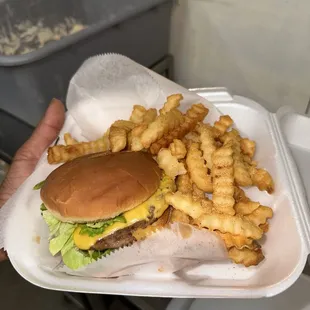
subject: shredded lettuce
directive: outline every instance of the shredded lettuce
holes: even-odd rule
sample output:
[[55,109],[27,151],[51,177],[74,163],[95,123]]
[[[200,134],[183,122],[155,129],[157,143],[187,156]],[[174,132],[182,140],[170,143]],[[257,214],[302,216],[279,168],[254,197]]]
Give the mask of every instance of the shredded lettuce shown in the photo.
[[49,249],[51,253],[53,256],[60,252],[65,245],[72,236],[76,227],[77,226],[72,224],[66,223],[61,223],[58,232],[59,232],[58,236],[50,240],[49,247]]
[[[74,270],[85,266],[111,253],[112,250],[98,251],[95,250],[83,251],[77,248],[75,245],[73,237],[74,231],[78,225],[77,224],[65,223],[60,221],[53,216],[47,209],[43,210],[42,205],[41,207],[42,215],[49,228],[50,236],[49,250],[53,256],[60,252],[62,256],[63,261],[66,266]],[[104,228],[110,225],[115,222],[124,222],[125,219],[121,219],[121,216],[114,219],[107,221],[87,225],[96,225],[100,228],[92,228],[84,225],[90,229],[99,229]],[[107,222],[111,223],[108,225],[104,224]]]
[[44,203],[42,203],[40,207],[41,212],[42,211],[46,211],[48,209],[46,208]]
[[56,235],[60,227],[61,222],[53,216],[50,212],[46,210],[47,211],[42,211],[42,214],[43,218],[47,224],[49,229],[50,235],[52,236]]
[[121,215],[109,220],[86,224],[81,225],[81,229],[79,233],[82,235],[84,235],[86,234],[91,237],[95,236],[104,232],[104,231],[107,227],[112,225],[112,224],[117,222],[126,223],[126,220],[124,216]]
[[42,181],[36,184],[33,188],[33,190],[38,190],[42,188],[45,182],[45,181],[46,180]]

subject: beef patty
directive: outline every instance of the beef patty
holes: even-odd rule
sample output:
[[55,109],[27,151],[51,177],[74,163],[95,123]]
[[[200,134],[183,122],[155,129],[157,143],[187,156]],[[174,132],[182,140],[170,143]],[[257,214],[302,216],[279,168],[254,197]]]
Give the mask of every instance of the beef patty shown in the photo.
[[148,220],[143,220],[123,229],[118,230],[112,234],[104,238],[97,241],[92,247],[92,249],[101,251],[107,249],[115,249],[124,246],[128,245],[136,241],[136,240],[132,234],[134,231],[140,228],[145,228],[150,225],[155,221],[156,221],[156,218],[154,218],[154,207],[150,207],[149,210],[150,210],[150,214]]

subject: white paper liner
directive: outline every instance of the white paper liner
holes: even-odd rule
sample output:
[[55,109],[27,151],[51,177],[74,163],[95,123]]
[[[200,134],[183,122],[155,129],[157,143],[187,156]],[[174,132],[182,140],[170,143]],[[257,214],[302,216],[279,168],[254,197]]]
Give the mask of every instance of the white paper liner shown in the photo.
[[[166,273],[171,273],[182,269],[186,267],[193,266],[207,261],[222,260],[227,258],[227,252],[219,237],[205,230],[197,230],[186,224],[192,231],[190,235],[184,237],[182,234],[183,224],[174,224],[169,228],[164,229],[154,234],[143,241],[137,242],[130,246],[117,250],[105,258],[100,260],[77,271],[73,271],[61,263],[61,259],[55,260],[53,265],[51,265],[51,259],[45,255],[40,255],[40,263],[41,267],[51,270],[65,272],[69,274],[81,276],[104,277],[109,277],[124,276],[134,274],[157,273],[155,272]],[[43,245],[42,252],[46,253],[46,245]]]
[[[0,211],[0,248],[4,246],[10,257],[16,259],[22,254],[24,260],[28,260],[46,269],[83,276],[108,277],[149,272],[153,270],[160,270],[164,272],[173,272],[189,266],[193,266],[201,262],[223,259],[227,257],[223,244],[215,234],[205,231],[194,230],[190,237],[185,239],[173,230],[163,230],[148,239],[117,251],[105,258],[87,267],[75,272],[61,265],[60,257],[52,257],[48,250],[48,228],[41,217],[39,208],[41,203],[39,192],[31,190],[35,184],[45,179],[50,172],[55,169],[58,165],[49,165],[45,154],[43,154],[34,172],[5,205]],[[141,66],[121,55],[110,54],[90,58],[81,67],[72,79],[69,87],[67,99],[68,111],[64,127],[61,132],[59,144],[63,144],[63,136],[64,132],[70,132],[75,139],[82,140],[95,139],[101,136],[110,125],[117,119],[128,119],[130,115],[134,104],[141,104],[148,108],[152,107],[161,108],[167,96],[176,93],[181,93],[184,97],[181,110],[185,111],[191,104],[201,102],[211,110],[205,120],[212,123],[219,118],[220,114],[210,102]]]

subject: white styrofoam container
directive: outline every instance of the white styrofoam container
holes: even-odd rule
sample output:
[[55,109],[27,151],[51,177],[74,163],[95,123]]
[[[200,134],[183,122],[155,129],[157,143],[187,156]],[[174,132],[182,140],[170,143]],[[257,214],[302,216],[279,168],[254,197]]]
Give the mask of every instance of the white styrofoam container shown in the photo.
[[[156,273],[110,279],[102,279],[71,276],[63,273],[49,272],[38,267],[31,269],[27,268],[28,264],[22,260],[11,259],[13,266],[24,278],[36,285],[50,289],[79,292],[167,297],[183,297],[198,298],[202,297],[241,298],[255,298],[273,296],[285,290],[297,280],[304,268],[309,251],[310,219],[304,188],[297,169],[289,151],[280,127],[280,120],[284,113],[278,115],[270,113],[257,103],[243,97],[231,97],[226,89],[215,89],[193,90],[215,104],[222,113],[231,115],[242,135],[248,136],[256,141],[258,146],[256,156],[261,166],[267,168],[273,176],[276,184],[276,193],[270,196],[265,193],[260,194],[260,202],[272,207],[274,211],[274,217],[270,222],[270,229],[263,243],[263,248],[266,259],[257,267],[246,268],[230,263],[210,263],[202,265],[188,272],[179,272],[171,275]],[[257,193],[257,189],[253,188],[249,193]]]
[[209,300],[201,299],[172,299],[165,310],[262,310],[260,309],[269,310],[310,310],[310,297],[309,293],[310,285],[310,277],[302,274],[297,281],[287,290],[283,293],[273,297],[255,300],[237,299],[207,299]]

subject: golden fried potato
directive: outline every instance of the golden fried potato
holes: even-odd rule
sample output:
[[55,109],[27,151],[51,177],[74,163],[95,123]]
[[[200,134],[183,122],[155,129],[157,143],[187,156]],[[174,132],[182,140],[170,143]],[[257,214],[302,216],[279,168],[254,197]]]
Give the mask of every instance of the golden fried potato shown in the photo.
[[169,112],[171,110],[179,107],[180,105],[180,101],[183,100],[183,96],[180,94],[174,94],[167,97],[167,100],[162,109],[159,110],[160,114],[165,114]]
[[250,176],[254,185],[260,190],[262,191],[266,191],[270,194],[272,194],[274,191],[274,184],[273,180],[271,176],[267,171],[263,169],[259,169],[253,166],[249,166],[249,170]]
[[[266,229],[265,223],[266,224],[268,219],[273,217],[273,212],[271,208],[264,206],[260,205],[259,207],[250,214],[245,216],[245,217],[253,223],[261,228]],[[261,226],[262,224],[262,228]]]
[[49,164],[55,164],[69,161],[87,154],[97,153],[100,152],[104,152],[108,150],[108,145],[104,138],[99,139],[95,141],[87,142],[83,142],[71,145],[66,146],[62,145],[58,145],[48,148],[48,154],[47,158]]
[[200,143],[201,142],[199,133],[194,131],[192,131],[188,133],[185,137],[187,139],[191,141],[192,142]]
[[64,140],[66,145],[73,145],[79,143],[77,140],[72,137],[70,133],[65,133],[64,136]]
[[119,120],[114,122],[110,128],[109,137],[109,139],[111,147],[112,152],[118,152],[122,150],[126,147],[127,143],[127,134],[136,126],[133,122],[124,120]]
[[153,142],[157,141],[170,131],[175,129],[180,126],[181,123],[183,122],[184,118],[181,112],[176,109],[173,109],[163,115],[159,115],[154,121],[149,124],[146,130],[142,133],[141,138],[141,142],[144,147],[145,148],[149,148]]
[[234,195],[233,156],[232,146],[225,145],[214,152],[212,158],[213,164],[212,168],[213,184],[213,195],[212,199],[214,207],[217,211],[223,213],[231,215],[235,215],[234,204],[235,204]]
[[253,242],[253,239],[247,238],[243,236],[239,235],[233,235],[229,233],[222,233],[218,231],[216,233],[219,235],[224,242],[225,244],[227,249],[229,249],[233,247],[236,247],[237,249],[241,249],[245,247],[251,249],[255,248],[255,246]]
[[[268,222],[266,221],[273,216],[273,212],[271,208],[265,206],[261,206],[259,202],[254,202],[249,200],[247,201],[243,201],[236,203],[235,207],[236,213],[242,215],[249,220],[254,224],[257,226],[264,225]],[[265,229],[267,227],[263,226],[261,226]]]
[[134,104],[132,113],[130,117],[130,121],[136,124],[139,124],[143,122],[144,114],[145,116],[146,111],[145,107],[144,107],[140,105],[135,105]]
[[245,193],[242,189],[237,186],[235,186],[234,189],[234,198],[236,203],[240,202],[244,202],[249,201],[249,199],[245,194]]
[[184,120],[179,127],[165,135],[161,139],[151,144],[150,150],[152,154],[157,154],[161,148],[167,148],[174,139],[181,139],[185,136],[195,128],[198,122],[202,121],[207,115],[209,110],[201,104],[193,104],[190,109],[188,109],[185,115]]
[[124,149],[125,149],[127,142],[127,133],[125,129],[123,128],[113,127],[113,125],[110,129],[109,139],[111,147],[112,152],[118,152]]
[[[260,228],[255,225],[249,220],[238,215],[233,216],[228,214],[216,213],[210,214],[204,214],[200,215],[200,217],[196,219],[195,224],[201,227],[205,227],[212,231],[217,230],[223,233],[229,233],[233,235],[239,235],[256,240],[261,239],[263,232]],[[196,215],[200,213],[198,213],[198,211]]]
[[199,148],[199,144],[197,143],[192,143],[188,151],[186,159],[186,163],[188,170],[188,172],[193,183],[195,183],[199,189],[204,190],[202,191],[211,193],[213,191],[213,187],[211,179],[211,175],[208,174],[208,172],[207,168],[204,163],[204,159],[203,159],[201,150]]
[[182,211],[177,209],[173,209],[171,217],[171,222],[180,222],[188,224],[190,223],[190,218],[187,214]]
[[248,200],[249,201],[241,201],[235,204],[235,207],[236,213],[242,215],[246,215],[250,214],[257,209],[260,205],[260,204],[261,203]]
[[155,108],[151,108],[149,109],[148,109],[144,115],[143,119],[143,123],[145,124],[149,124],[153,122],[153,120],[154,122],[157,116],[157,110]]
[[213,153],[217,148],[215,142],[214,131],[213,131],[211,126],[207,124],[200,124],[197,128],[197,129],[200,134],[201,147],[200,147],[203,152],[203,158],[205,159],[207,167],[211,170],[212,166],[212,157]]
[[234,263],[238,264],[242,264],[246,267],[255,266],[259,264],[264,258],[264,256],[261,249],[259,248],[253,250],[248,248],[238,249],[234,247],[228,251],[228,254],[230,258]]
[[181,192],[183,194],[191,194],[192,192],[192,184],[189,176],[187,172],[186,174],[180,175],[178,176],[176,181],[177,191]]
[[223,115],[225,116],[220,116],[220,119],[214,123],[214,128],[218,131],[220,135],[223,135],[227,130],[231,125],[232,127],[233,121],[229,115]]
[[205,195],[204,191],[198,188],[196,184],[193,184],[192,187],[192,196],[194,201],[200,201],[204,199],[205,199],[206,196]]
[[203,104],[199,103],[198,104],[194,104],[187,110],[186,115],[189,118],[193,120],[197,120],[197,122],[202,122],[208,113],[209,112],[208,108],[206,108]]
[[177,158],[170,153],[172,152],[168,149],[161,149],[158,154],[157,157],[157,162],[159,167],[163,170],[164,170],[165,174],[174,179],[175,177],[179,175],[186,174],[187,172],[183,163],[179,162]]
[[267,233],[269,229],[269,225],[267,221],[266,223],[259,225],[259,226],[265,234],[266,233]]
[[176,157],[177,159],[181,159],[185,158],[187,152],[186,148],[184,144],[181,140],[177,139],[174,139],[172,143],[169,145],[169,149],[170,149],[172,155]]
[[256,148],[256,144],[255,141],[250,140],[247,138],[242,138],[240,142],[241,150],[243,154],[249,156],[250,159],[252,159],[255,153]]
[[173,194],[169,193],[165,195],[165,199],[167,203],[176,209],[181,211],[193,218],[195,219],[200,217],[204,212],[204,209],[201,204],[197,201],[193,201],[191,195],[182,194],[181,192],[177,192]]
[[213,202],[206,197],[205,198],[200,200],[200,203],[203,209],[204,213],[209,214],[213,212],[214,212],[213,203]]
[[232,130],[226,133],[223,136],[224,145],[228,143],[232,145],[233,150],[234,168],[234,177],[236,185],[241,186],[251,186],[252,184],[252,180],[249,172],[248,165],[244,162],[240,144],[241,142],[241,138],[238,131],[236,129],[232,129]]
[[143,149],[143,146],[141,142],[141,136],[142,134],[146,129],[148,125],[143,123],[134,128],[128,135],[128,139],[129,149],[133,151],[139,151]]

